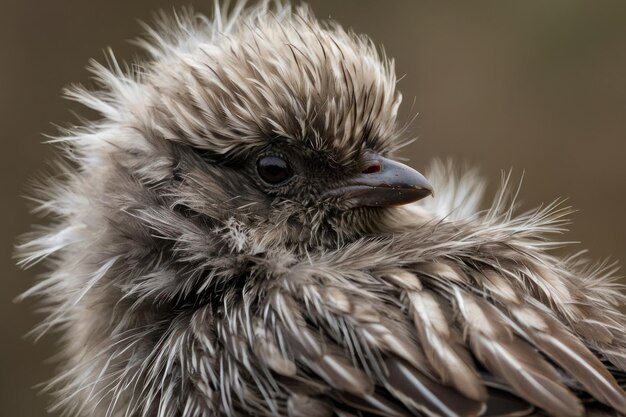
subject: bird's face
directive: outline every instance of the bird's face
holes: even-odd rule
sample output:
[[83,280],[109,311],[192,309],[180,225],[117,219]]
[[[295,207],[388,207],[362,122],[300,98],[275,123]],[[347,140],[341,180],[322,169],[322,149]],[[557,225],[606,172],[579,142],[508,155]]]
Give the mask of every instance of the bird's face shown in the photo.
[[328,150],[314,150],[298,142],[277,138],[266,146],[250,149],[233,161],[207,161],[213,171],[219,171],[215,176],[228,179],[220,187],[220,193],[228,202],[229,210],[221,213],[228,218],[238,217],[242,223],[259,234],[256,239],[267,240],[273,238],[277,241],[289,244],[298,243],[318,246],[344,242],[376,230],[376,224],[387,208],[416,201],[431,194],[432,188],[426,179],[417,171],[385,156],[385,151],[364,148],[342,163]]
[[389,157],[404,144],[402,127],[397,125],[396,118],[401,96],[396,90],[393,63],[380,55],[369,39],[346,32],[338,26],[320,23],[303,12],[299,19],[292,19],[286,24],[280,18],[251,20],[228,35],[205,40],[206,29],[189,33],[186,45],[169,45],[166,36],[160,36],[161,49],[151,47],[155,60],[143,70],[139,86],[142,103],[126,107],[139,122],[134,125],[150,148],[146,163],[134,162],[140,166],[154,166],[154,160],[168,160],[165,170],[155,169],[147,174],[171,203],[170,207],[183,211],[189,217],[203,217],[222,223],[233,222],[258,241],[317,246],[343,242],[376,230],[376,225],[387,208],[419,200],[433,192],[423,175]]

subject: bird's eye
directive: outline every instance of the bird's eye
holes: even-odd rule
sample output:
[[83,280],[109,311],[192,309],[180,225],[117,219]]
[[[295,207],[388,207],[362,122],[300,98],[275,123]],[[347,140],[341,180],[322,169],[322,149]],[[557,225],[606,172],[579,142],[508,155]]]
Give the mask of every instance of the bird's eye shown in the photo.
[[291,171],[288,162],[282,158],[277,156],[263,156],[257,160],[257,169],[260,176],[264,181],[270,184],[276,184],[286,181],[291,175]]

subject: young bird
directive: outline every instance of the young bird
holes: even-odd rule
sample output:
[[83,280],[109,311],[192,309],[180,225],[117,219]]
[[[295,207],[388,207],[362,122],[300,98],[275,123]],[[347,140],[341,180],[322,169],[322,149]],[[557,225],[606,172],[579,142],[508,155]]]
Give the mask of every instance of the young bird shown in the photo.
[[212,19],[189,12],[162,19],[142,42],[150,58],[123,70],[112,58],[110,68],[92,64],[100,89],[71,88],[67,95],[101,114],[100,119],[66,131],[56,141],[64,146],[68,161],[57,178],[38,187],[39,210],[53,219],[18,246],[25,267],[46,258],[51,271],[27,294],[41,297],[49,314],[38,330],[61,333],[63,368],[48,387],[57,395],[53,409],[77,416],[109,417],[306,416],[420,416],[625,415],[626,317],[619,309],[626,297],[615,282],[613,265],[588,263],[576,255],[562,260],[548,252],[559,243],[549,240],[550,234],[561,231],[567,210],[555,204],[516,216],[506,183],[488,211],[477,211],[483,184],[471,173],[455,178],[454,170],[439,163],[429,175],[432,186],[421,174],[391,157],[406,141],[396,117],[400,100],[392,62],[379,52],[369,38],[349,32],[333,22],[316,20],[308,8],[263,3],[247,8],[240,3],[229,12],[218,9]]

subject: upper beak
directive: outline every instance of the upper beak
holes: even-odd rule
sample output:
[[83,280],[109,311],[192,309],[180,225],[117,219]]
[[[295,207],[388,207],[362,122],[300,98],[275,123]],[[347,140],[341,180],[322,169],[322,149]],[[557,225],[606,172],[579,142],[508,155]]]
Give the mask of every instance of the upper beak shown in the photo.
[[346,185],[327,191],[324,195],[339,197],[351,207],[386,207],[403,205],[414,202],[433,194],[433,187],[422,174],[406,165],[379,155],[370,153],[366,155],[362,173],[349,180]]

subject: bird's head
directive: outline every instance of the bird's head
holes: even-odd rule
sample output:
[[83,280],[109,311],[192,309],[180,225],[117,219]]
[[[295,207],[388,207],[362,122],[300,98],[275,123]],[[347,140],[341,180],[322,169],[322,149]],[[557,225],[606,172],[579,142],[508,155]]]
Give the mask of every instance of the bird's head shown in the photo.
[[319,23],[305,7],[293,12],[284,7],[277,15],[255,8],[247,15],[210,21],[189,15],[172,22],[164,22],[143,42],[151,55],[150,63],[138,65],[133,76],[120,71],[97,69],[108,90],[101,93],[76,93],[82,101],[104,113],[108,139],[106,147],[116,189],[126,182],[146,189],[147,196],[136,205],[152,199],[181,216],[209,225],[228,225],[257,241],[315,246],[344,242],[374,231],[388,208],[415,201],[432,194],[432,187],[419,172],[390,158],[405,143],[403,127],[395,121],[402,96],[397,92],[393,62],[379,53],[369,38],[345,31],[333,22]]

